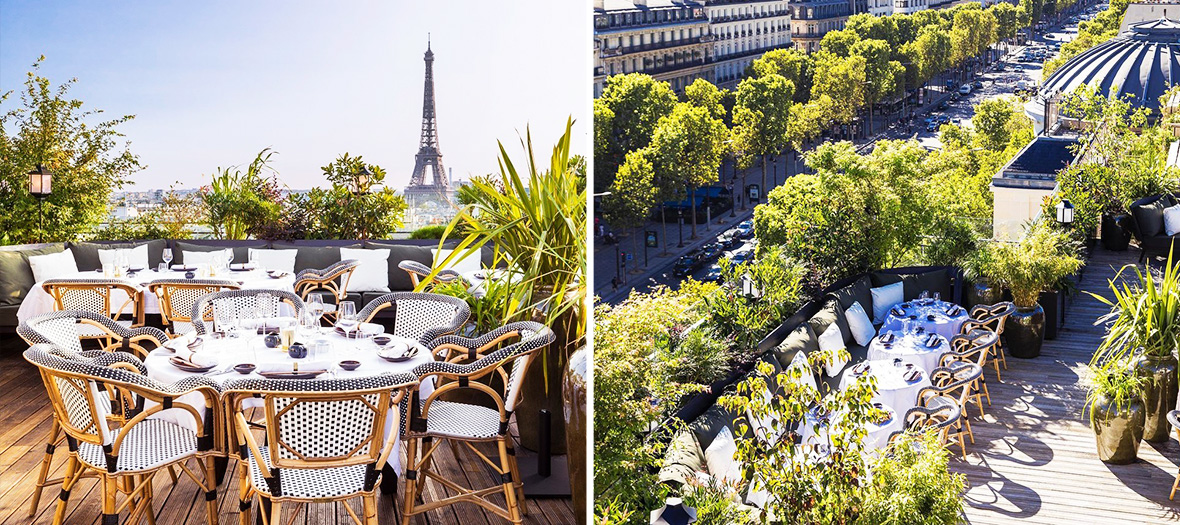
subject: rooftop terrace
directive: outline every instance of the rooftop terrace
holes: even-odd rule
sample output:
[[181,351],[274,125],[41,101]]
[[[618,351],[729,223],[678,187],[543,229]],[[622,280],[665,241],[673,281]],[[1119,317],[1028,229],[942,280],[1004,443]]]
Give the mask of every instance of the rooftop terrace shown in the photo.
[[[1082,374],[1103,334],[1103,328],[1092,323],[1109,308],[1081,292],[1068,302],[1065,323],[1056,340],[1046,341],[1040,357],[1032,360],[1008,359],[1009,370],[1002,370],[1003,383],[994,382],[992,374],[987,374],[992,403],[984,422],[974,422],[975,445],[968,445],[966,459],[951,460],[950,469],[968,476],[968,489],[964,497],[967,521],[974,524],[1103,522],[1108,523],[1168,523],[1180,520],[1180,502],[1169,502],[1167,497],[1180,460],[1180,446],[1175,439],[1156,445],[1144,442],[1139,451],[1139,461],[1128,466],[1106,465],[1096,458],[1094,435],[1082,410],[1086,395]],[[1102,294],[1120,266],[1136,262],[1138,251],[1108,252],[1098,247],[1088,262],[1078,288]]]

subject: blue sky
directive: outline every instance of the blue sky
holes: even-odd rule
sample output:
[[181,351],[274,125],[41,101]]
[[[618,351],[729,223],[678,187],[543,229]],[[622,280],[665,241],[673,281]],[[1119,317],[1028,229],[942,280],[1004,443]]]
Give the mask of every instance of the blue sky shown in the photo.
[[435,75],[440,141],[445,163],[457,179],[498,170],[496,139],[504,142],[511,154],[521,152],[518,138],[530,124],[537,153],[547,155],[570,114],[575,118],[575,153],[589,153],[590,64],[588,11],[582,2],[564,0],[362,1],[152,1],[138,0],[114,2],[0,0],[0,92],[21,89],[30,65],[43,53],[42,73],[56,84],[76,76],[72,96],[111,115],[135,114],[137,118],[121,127],[147,169],[133,175],[134,190],[168,187],[174,180],[189,188],[206,182],[216,167],[248,163],[261,148],[273,147],[280,179],[294,190],[324,184],[319,168],[346,151],[382,166],[390,173],[386,183],[399,190],[408,182],[419,140],[426,38],[429,31],[435,56]]

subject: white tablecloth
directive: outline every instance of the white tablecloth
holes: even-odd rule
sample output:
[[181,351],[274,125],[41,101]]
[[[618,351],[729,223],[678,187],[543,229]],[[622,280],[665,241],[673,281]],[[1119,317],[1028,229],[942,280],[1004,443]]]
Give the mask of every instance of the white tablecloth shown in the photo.
[[[269,289],[293,291],[295,279],[293,273],[276,279],[268,276],[262,269],[250,271],[234,271],[226,272],[210,279],[221,279],[239,282],[243,289]],[[145,270],[136,273],[134,277],[118,279],[134,286],[144,292],[144,313],[149,314],[156,314],[160,312],[158,299],[155,294],[146,292],[146,286],[149,282],[160,279],[184,279],[184,272],[167,271],[163,273]],[[17,318],[19,323],[54,310],[54,300],[42,287],[43,282],[39,282],[34,285],[18,309]],[[100,270],[58,276],[55,278],[98,279],[104,278]],[[123,291],[115,291],[111,297],[112,308],[116,309],[128,299]],[[123,312],[129,314],[135,313],[130,304]]]
[[[920,366],[914,363],[912,359],[903,359],[902,366],[896,366],[892,360],[874,360],[866,361],[868,368],[866,374],[877,379],[877,387],[872,400],[894,409],[899,415],[904,416],[909,410],[917,405],[917,394],[923,388],[931,386],[928,375]],[[848,367],[842,375],[840,385],[842,390],[852,385],[856,380],[855,367]],[[907,382],[904,377],[910,369],[917,369],[920,377],[912,382]]]
[[[899,417],[895,410],[888,406],[881,407],[890,413],[889,419],[881,423],[867,423],[866,429],[867,433],[863,443],[865,452],[874,453],[886,447],[890,434],[903,428]],[[803,444],[820,445],[829,445],[827,434],[827,423],[820,421],[814,411],[809,411],[800,430],[800,436]]]
[[[323,337],[332,346],[327,355],[312,355],[300,360],[302,371],[321,367],[312,365],[322,364],[331,368],[331,379],[368,377],[388,373],[409,373],[416,367],[434,359],[428,350],[412,340],[401,338],[396,339],[419,347],[419,353],[407,362],[393,363],[380,358],[370,340],[349,340],[325,329]],[[211,352],[217,355],[218,363],[214,370],[243,363],[254,363],[261,370],[290,369],[294,360],[284,351],[265,347],[262,336],[250,335],[249,337],[225,339],[207,342],[200,352]],[[150,378],[168,384],[196,374],[180,370],[169,362],[173,352],[166,349],[157,349],[149,354],[144,361]],[[178,409],[161,412],[158,417],[196,430],[196,423],[188,412]],[[232,379],[263,377],[255,373],[243,376],[230,368],[228,372],[213,374],[205,377],[223,384]],[[188,404],[200,410],[204,405],[203,397],[197,393],[176,399],[176,403]],[[398,420],[392,410],[386,420],[386,436],[397,438]],[[362,364],[355,371],[345,371],[334,366],[341,360],[357,360]],[[433,383],[426,383],[419,387],[423,400],[433,392]],[[397,453],[390,455],[389,464],[400,473],[400,460]],[[305,343],[315,340],[313,336],[305,335],[295,339]],[[261,406],[260,402],[246,406]]]
[[891,310],[880,330],[901,332],[904,326],[904,322],[911,317],[916,326],[921,326],[927,331],[937,333],[948,339],[959,333],[962,325],[970,316],[965,308],[958,308],[957,315],[952,316],[947,314],[947,309],[953,306],[950,302],[929,300],[928,304],[921,304],[921,300],[899,303],[893,308],[899,308],[905,313],[899,317]]
[[[879,360],[891,361],[896,358],[912,361],[919,366],[928,374],[937,367],[941,355],[949,350],[949,344],[946,338],[940,335],[936,335],[939,344],[935,347],[929,347],[925,345],[926,334],[904,334],[899,331],[889,331],[882,329],[881,334],[871,341],[868,351],[868,360],[872,361]],[[881,335],[892,332],[894,339],[891,344],[881,342]]]

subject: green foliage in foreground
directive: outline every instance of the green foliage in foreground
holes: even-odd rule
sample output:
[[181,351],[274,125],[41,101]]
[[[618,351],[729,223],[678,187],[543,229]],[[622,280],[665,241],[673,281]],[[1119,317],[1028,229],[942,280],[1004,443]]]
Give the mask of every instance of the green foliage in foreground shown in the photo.
[[419,228],[410,233],[410,239],[441,239],[446,228],[446,225],[432,225]]

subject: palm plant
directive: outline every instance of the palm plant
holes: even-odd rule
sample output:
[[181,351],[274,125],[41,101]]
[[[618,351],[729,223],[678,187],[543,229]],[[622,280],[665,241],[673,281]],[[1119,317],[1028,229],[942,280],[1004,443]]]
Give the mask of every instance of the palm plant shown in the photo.
[[1132,361],[1125,357],[1102,358],[1098,353],[1087,367],[1090,386],[1087,395],[1085,407],[1090,413],[1091,422],[1093,423],[1095,406],[1105,400],[1117,409],[1127,408],[1132,401],[1141,400],[1146,386],[1147,378],[1134,373]]
[[[1108,323],[1106,335],[1097,353],[1109,359],[1122,359],[1141,347],[1145,354],[1155,356],[1170,356],[1180,343],[1180,273],[1170,253],[1162,273],[1153,272],[1150,266],[1142,270],[1134,265],[1124,266],[1109,283],[1113,298],[1108,298],[1087,291],[1092,296],[1110,307],[1111,311],[1097,320],[1096,324]],[[1134,272],[1136,278],[1124,280],[1119,279],[1129,269]]]
[[[491,246],[494,264],[506,266],[510,297],[503,304],[501,319],[507,321],[540,317],[559,334],[565,335],[559,358],[580,345],[584,335],[586,287],[586,208],[585,179],[577,173],[577,164],[569,153],[573,119],[569,119],[563,136],[554,145],[548,166],[540,164],[534,156],[530,132],[521,143],[528,157],[524,170],[519,170],[501,143],[500,174],[486,179],[473,179],[464,196],[465,203],[444,232],[438,248],[456,237],[460,239],[454,250],[435,266],[434,273],[456,261],[468,257],[480,258],[484,246]],[[420,290],[432,281],[433,275],[418,286]]]
[[986,248],[994,283],[1008,288],[1013,296],[1013,301],[1018,307],[1027,308],[1035,306],[1041,292],[1049,290],[1055,283],[1077,271],[1082,265],[1082,261],[1071,251],[1068,237],[1049,228],[1034,225],[1019,243],[991,242]]

